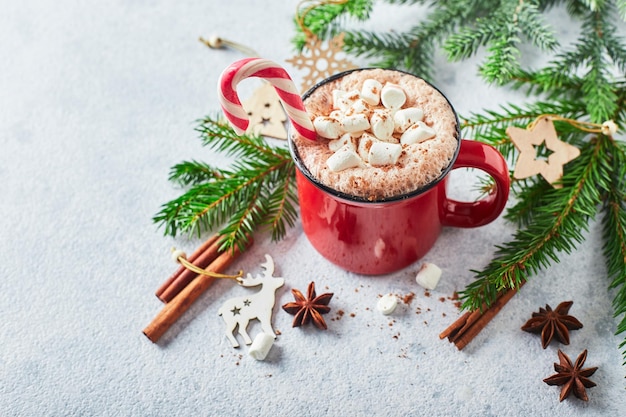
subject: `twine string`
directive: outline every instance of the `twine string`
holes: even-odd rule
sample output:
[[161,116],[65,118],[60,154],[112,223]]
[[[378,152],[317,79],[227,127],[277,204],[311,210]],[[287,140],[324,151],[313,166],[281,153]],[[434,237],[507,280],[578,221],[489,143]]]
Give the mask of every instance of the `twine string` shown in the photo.
[[[348,0],[326,0],[311,2],[311,0],[301,0],[296,8],[296,22],[305,35],[307,39],[315,36],[313,32],[306,26],[304,21],[307,14],[314,9],[320,6],[333,4],[338,5],[344,4],[348,2]],[[306,7],[304,5],[308,3],[313,3]],[[301,8],[303,11],[301,12]]]
[[601,124],[577,120],[568,118],[555,114],[542,114],[535,119],[535,120],[528,124],[527,128],[532,130],[540,120],[547,118],[553,121],[561,121],[569,124],[579,130],[590,133],[601,133],[607,136],[611,136],[617,132],[618,128],[613,120],[607,120]]
[[226,46],[239,51],[246,55],[250,57],[259,57],[259,54],[253,49],[242,44],[226,39],[216,36],[212,36],[207,39],[199,36],[199,41],[207,46],[212,49],[220,49],[226,47]]
[[243,271],[244,270],[240,270],[236,275],[229,275],[208,271],[193,264],[187,260],[185,254],[176,250],[177,249],[173,248],[172,252],[177,262],[187,269],[197,273],[201,275],[209,276],[214,278],[223,279],[231,279],[235,280],[240,284],[242,283]]

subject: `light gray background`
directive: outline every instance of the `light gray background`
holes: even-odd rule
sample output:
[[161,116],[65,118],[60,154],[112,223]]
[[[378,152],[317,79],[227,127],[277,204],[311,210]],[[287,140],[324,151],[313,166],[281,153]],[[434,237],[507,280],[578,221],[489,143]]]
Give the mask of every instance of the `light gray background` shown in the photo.
[[[277,308],[273,324],[281,333],[264,363],[247,356],[247,347],[234,350],[224,335],[224,325],[216,310],[226,299],[247,293],[230,282],[217,282],[155,346],[141,332],[163,306],[152,293],[175,268],[168,255],[173,245],[192,253],[201,240],[163,237],[151,220],[161,204],[181,193],[166,180],[171,165],[192,158],[218,164],[225,163],[200,145],[193,121],[217,110],[216,82],[221,69],[244,55],[234,50],[211,51],[197,41],[198,36],[218,35],[253,48],[264,57],[283,63],[298,83],[304,73],[284,63],[294,52],[290,43],[296,1],[101,1],[97,2],[28,0],[2,3],[0,19],[0,410],[7,416],[161,416],[378,415],[483,416],[618,416],[626,411],[625,376],[610,300],[602,255],[599,224],[592,222],[584,244],[560,263],[534,278],[462,353],[437,335],[460,315],[449,296],[473,280],[471,269],[481,269],[492,257],[495,245],[506,241],[515,228],[501,219],[478,230],[447,229],[426,259],[444,269],[441,282],[428,298],[414,280],[419,263],[388,277],[368,278],[341,271],[315,253],[298,225],[277,245],[262,234],[237,266],[256,274],[266,252],[271,254],[287,284],[277,293],[277,306],[292,300],[290,288],[305,289],[310,280],[334,293],[326,333],[313,328],[291,329],[291,317]],[[586,327],[572,334],[571,346],[560,346],[573,357],[588,348],[588,366],[598,366],[588,404],[573,398],[559,404],[559,389],[541,382],[552,373],[558,344],[543,350],[538,337],[519,330],[533,311],[548,303],[554,307],[563,300],[575,301],[571,311]],[[520,94],[497,88],[488,88],[475,76],[476,62],[449,64],[439,57],[436,82],[463,115],[523,99]],[[405,29],[424,16],[419,8],[380,6],[365,27]],[[416,294],[414,301],[387,318],[374,310],[379,293]],[[566,44],[577,36],[578,26],[567,22],[561,10],[550,14]],[[473,181],[473,174],[454,175],[453,192],[462,197]],[[546,60],[530,50],[523,58],[532,65]],[[253,338],[261,327],[251,326]]]

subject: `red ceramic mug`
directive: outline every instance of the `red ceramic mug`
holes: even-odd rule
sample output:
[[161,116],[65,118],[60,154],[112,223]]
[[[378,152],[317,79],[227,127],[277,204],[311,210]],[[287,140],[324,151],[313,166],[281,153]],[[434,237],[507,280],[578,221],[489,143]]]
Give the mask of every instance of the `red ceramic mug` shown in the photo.
[[[365,275],[378,275],[390,273],[401,269],[421,258],[431,249],[444,226],[459,227],[477,227],[490,223],[500,215],[508,199],[510,181],[507,164],[500,153],[494,148],[484,143],[460,139],[457,119],[457,137],[459,145],[451,162],[438,178],[418,190],[383,201],[372,201],[339,192],[319,182],[304,165],[293,142],[289,141],[290,150],[296,165],[296,177],[303,230],[313,247],[328,260],[346,270]],[[476,202],[461,202],[448,198],[446,192],[449,171],[458,168],[477,168],[489,174],[495,180],[495,187],[491,193]],[[343,73],[329,78],[305,93],[304,100],[318,87],[326,82],[341,77]]]

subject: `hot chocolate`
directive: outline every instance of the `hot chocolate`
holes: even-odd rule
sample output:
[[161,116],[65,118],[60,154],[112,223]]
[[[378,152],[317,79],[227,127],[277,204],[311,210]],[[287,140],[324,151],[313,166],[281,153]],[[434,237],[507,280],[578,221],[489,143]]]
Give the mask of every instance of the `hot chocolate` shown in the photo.
[[317,182],[347,195],[369,201],[382,201],[397,198],[423,188],[442,177],[453,160],[459,144],[458,120],[449,102],[440,92],[422,79],[404,72],[380,69],[365,69],[352,71],[330,79],[311,90],[304,97],[304,103],[318,134],[316,142],[306,139],[294,134],[292,138],[294,151],[303,166]]

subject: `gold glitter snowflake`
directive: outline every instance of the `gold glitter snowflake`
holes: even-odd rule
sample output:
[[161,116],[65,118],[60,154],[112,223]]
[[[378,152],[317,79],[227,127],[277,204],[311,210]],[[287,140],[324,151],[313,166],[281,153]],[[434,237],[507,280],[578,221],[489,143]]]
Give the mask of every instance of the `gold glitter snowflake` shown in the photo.
[[303,78],[301,89],[303,93],[312,87],[318,82],[336,73],[356,68],[355,65],[346,59],[342,49],[344,34],[342,33],[325,43],[316,37],[312,36],[308,39],[304,49],[309,53],[297,55],[285,61],[289,63],[298,69],[308,69],[308,73]]

